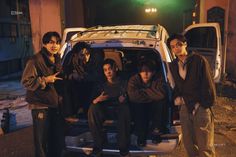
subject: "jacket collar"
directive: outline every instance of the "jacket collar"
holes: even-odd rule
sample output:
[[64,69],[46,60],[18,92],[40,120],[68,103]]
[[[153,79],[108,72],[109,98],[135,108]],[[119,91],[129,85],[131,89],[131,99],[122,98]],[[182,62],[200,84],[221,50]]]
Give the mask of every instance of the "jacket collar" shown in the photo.
[[47,49],[43,47],[40,52],[41,53],[43,58],[44,58],[44,60],[47,66],[55,66],[56,70],[57,71],[58,71],[62,70],[61,66],[61,62],[60,55],[58,54],[54,54],[55,59],[55,63],[54,63],[50,60],[48,55],[50,52],[49,53]]
[[[191,63],[192,57],[195,53],[196,52],[190,52],[192,53],[188,53],[187,57],[184,64],[188,64],[190,61]],[[180,61],[178,57],[177,56],[176,61],[176,63],[181,62],[183,61]]]

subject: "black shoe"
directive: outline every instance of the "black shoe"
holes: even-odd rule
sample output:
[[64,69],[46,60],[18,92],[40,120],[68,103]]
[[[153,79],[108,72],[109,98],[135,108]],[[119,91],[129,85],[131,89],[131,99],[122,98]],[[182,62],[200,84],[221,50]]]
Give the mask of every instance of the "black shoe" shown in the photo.
[[103,157],[103,155],[102,151],[94,150],[93,151],[89,156],[90,157]]
[[162,140],[160,136],[154,136],[156,137],[152,137],[152,142],[153,144],[157,144],[162,142]]
[[137,143],[138,146],[141,147],[145,147],[146,145],[146,140],[138,140]]
[[92,153],[88,156],[91,157],[103,157],[103,156],[102,152],[98,152],[100,153]]
[[131,157],[130,153],[129,153],[125,155],[120,155],[120,157]]
[[154,130],[153,128],[152,135],[158,135],[162,134],[161,130],[157,128],[155,128]]
[[161,133],[159,129],[154,129],[151,135],[152,143],[157,144],[161,142],[162,141],[161,136],[162,133]]

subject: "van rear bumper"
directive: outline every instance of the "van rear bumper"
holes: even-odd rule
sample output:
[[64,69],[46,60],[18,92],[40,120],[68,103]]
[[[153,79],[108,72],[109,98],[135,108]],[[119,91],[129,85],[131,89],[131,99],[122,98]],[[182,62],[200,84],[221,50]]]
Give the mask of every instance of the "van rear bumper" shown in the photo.
[[[156,155],[167,154],[171,152],[177,147],[181,140],[182,136],[180,130],[180,126],[173,126],[171,130],[173,131],[169,134],[165,134],[161,135],[162,140],[160,143],[156,144],[152,143],[152,140],[147,139],[147,143],[146,147],[138,147],[137,144],[137,138],[136,136],[132,134],[131,137],[130,153],[133,155]],[[92,152],[93,146],[93,140],[89,131],[87,131],[77,136],[66,136],[66,149],[69,151],[74,152],[78,152],[83,153],[88,155]],[[114,155],[119,154],[119,149],[117,148],[116,139],[116,133],[107,133],[108,143],[105,147],[104,145],[103,153],[106,154]]]

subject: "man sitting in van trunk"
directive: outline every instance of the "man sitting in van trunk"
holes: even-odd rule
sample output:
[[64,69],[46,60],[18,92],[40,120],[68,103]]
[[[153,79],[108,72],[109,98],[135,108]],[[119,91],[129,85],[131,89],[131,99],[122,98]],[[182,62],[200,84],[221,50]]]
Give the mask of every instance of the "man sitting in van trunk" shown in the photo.
[[92,91],[93,86],[102,79],[102,70],[101,66],[103,61],[103,57],[97,53],[91,53],[90,45],[84,42],[80,42],[75,44],[73,48],[69,53],[64,61],[63,68],[65,76],[64,85],[64,114],[68,122],[77,122],[79,118],[77,118],[79,110],[83,110],[86,115],[89,107],[89,102],[91,97]]
[[122,80],[118,75],[118,68],[114,60],[110,59],[106,59],[103,63],[103,69],[106,79],[105,83],[101,84],[94,92],[95,96],[89,109],[88,115],[88,119],[89,125],[94,141],[94,147],[92,155],[98,157],[102,156],[102,150],[106,141],[105,134],[103,130],[103,123],[111,110],[109,110],[109,107],[114,107],[114,113],[118,120],[117,124],[118,134],[118,146],[120,150],[120,156],[129,156],[129,152],[130,130],[130,121],[129,108],[127,103],[126,90],[126,81]]
[[157,74],[156,69],[156,65],[154,61],[150,59],[144,58],[139,61],[138,67],[138,73],[130,78],[127,89],[130,101],[132,104],[132,109],[134,116],[135,127],[135,131],[138,137],[138,142],[137,140],[138,146],[142,147],[146,145],[146,140],[149,128],[149,123],[151,120],[151,126],[153,142],[156,143],[160,142],[160,135],[164,128],[163,121],[163,111],[165,95],[166,94],[163,86],[164,84],[162,78]]

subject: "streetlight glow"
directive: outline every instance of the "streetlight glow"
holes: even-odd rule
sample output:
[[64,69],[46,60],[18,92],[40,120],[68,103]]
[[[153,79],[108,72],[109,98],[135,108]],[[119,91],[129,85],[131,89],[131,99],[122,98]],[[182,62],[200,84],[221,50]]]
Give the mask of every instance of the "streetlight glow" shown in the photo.
[[150,13],[151,11],[151,9],[150,8],[146,8],[145,11],[146,13]]
[[157,9],[155,8],[146,8],[145,11],[145,13],[156,13],[157,11]]

